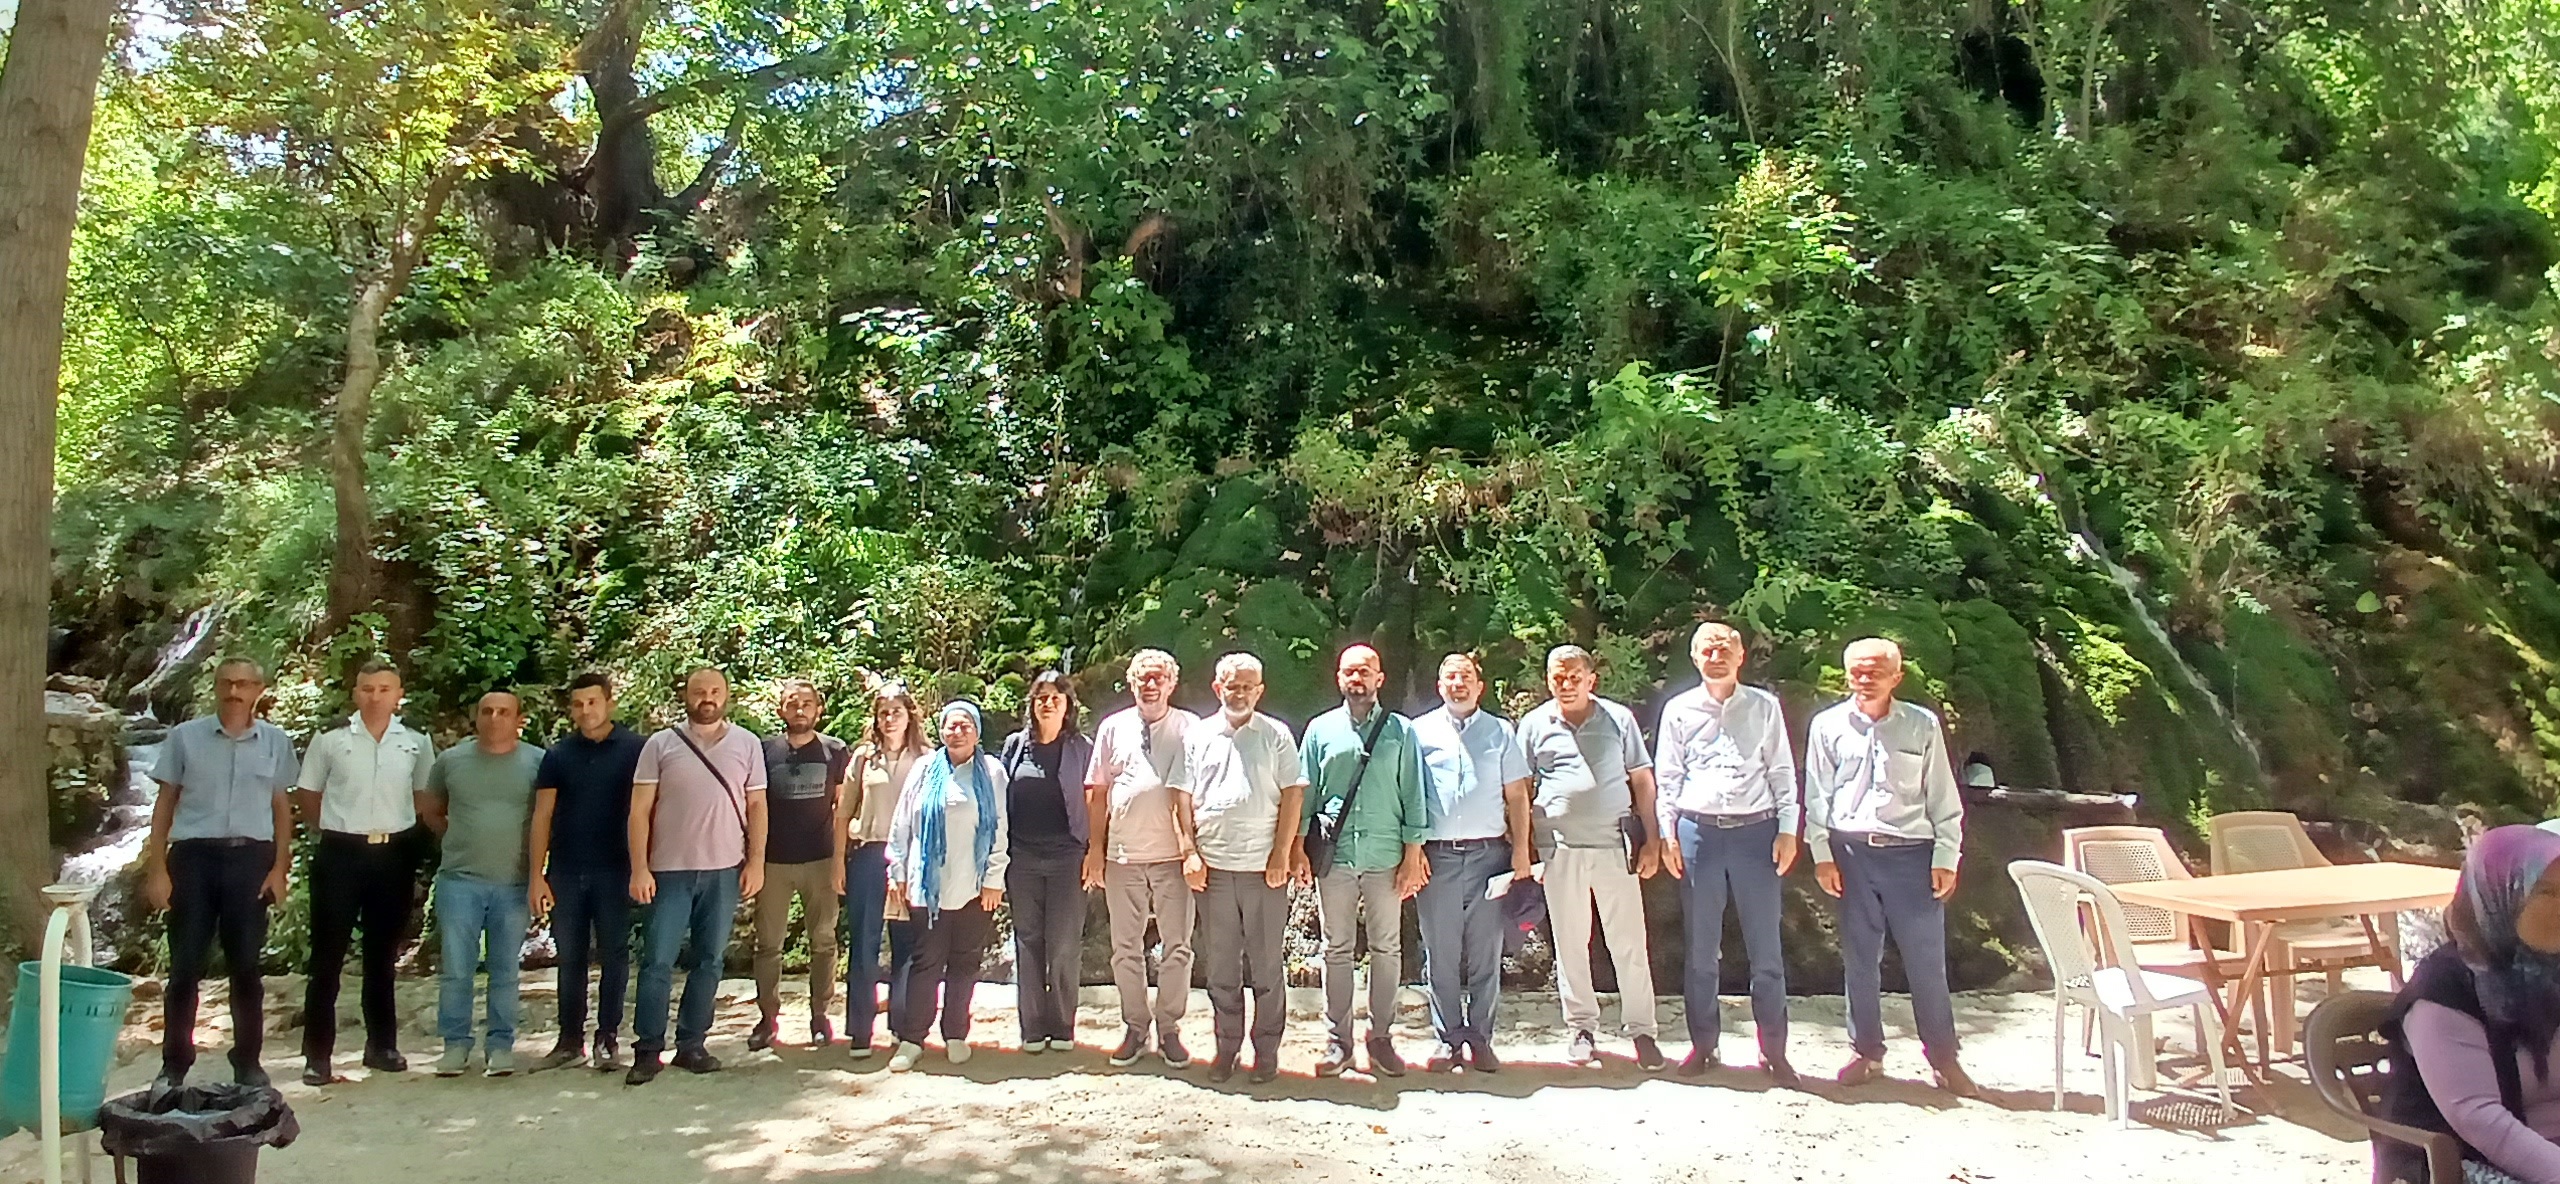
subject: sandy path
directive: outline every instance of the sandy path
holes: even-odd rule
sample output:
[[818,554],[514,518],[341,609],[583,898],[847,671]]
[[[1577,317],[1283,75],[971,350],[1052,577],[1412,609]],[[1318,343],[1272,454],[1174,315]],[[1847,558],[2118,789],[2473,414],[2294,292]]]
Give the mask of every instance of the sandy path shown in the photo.
[[[1795,1000],[1794,1059],[1817,1083],[1804,1093],[1768,1089],[1756,1071],[1724,1070],[1697,1081],[1636,1071],[1621,1041],[1602,1041],[1618,1057],[1599,1070],[1563,1067],[1552,994],[1507,998],[1501,1047],[1511,1061],[1499,1075],[1311,1078],[1321,1025],[1306,1011],[1292,1022],[1284,1077],[1269,1086],[1208,1086],[1199,1066],[1177,1074],[1151,1058],[1132,1070],[1110,1070],[1097,1048],[1117,1036],[1115,1011],[1089,990],[1078,1052],[1025,1056],[1013,1051],[1009,988],[989,984],[978,995],[975,1060],[955,1069],[935,1050],[917,1073],[888,1075],[882,1054],[859,1066],[838,1049],[746,1053],[752,986],[727,982],[713,1050],[730,1068],[705,1077],[674,1070],[644,1089],[580,1068],[506,1079],[436,1079],[423,1070],[438,1046],[429,1035],[407,1036],[412,1073],[315,1089],[285,1085],[305,1132],[295,1147],[266,1154],[261,1179],[272,1184],[380,1182],[896,1180],[964,1182],[1481,1180],[1502,1182],[1765,1181],[2190,1181],[2214,1184],[2363,1180],[2364,1144],[2342,1140],[2299,1080],[2241,1098],[2265,1109],[2219,1132],[2159,1124],[2120,1131],[2099,1115],[2097,1061],[2074,1059],[2068,1111],[2049,1111],[2050,1003],[2043,995],[1960,996],[1968,1065],[1988,1091],[1984,1101],[1957,1103],[1931,1090],[1899,1001],[1888,1000],[1896,1083],[1845,1091],[1824,1079],[1848,1054],[1837,997]],[[553,1005],[546,976],[527,976],[525,1052],[547,1049]],[[0,1181],[37,1179],[34,1143],[22,1133],[0,1143]],[[141,1086],[157,1063],[141,1030],[115,1076],[118,1090]],[[1725,1003],[1727,1055],[1752,1059],[1747,1007]],[[1418,998],[1408,991],[1401,1045],[1417,1059],[1430,1043]],[[2211,1110],[2164,1098],[2149,1117],[2156,1123],[2210,1121]],[[433,983],[402,984],[415,1033],[432,1014]],[[270,1071],[291,1078],[294,1037],[270,1038]],[[1206,1001],[1194,996],[1194,1052],[1206,1054]],[[1676,1004],[1664,1004],[1665,1032],[1683,1033]],[[2186,1025],[2172,1019],[2161,1030],[2184,1049]],[[209,1052],[199,1070],[221,1071],[219,1052]],[[1312,1008],[1315,994],[1297,990],[1292,1004]],[[1687,1041],[1664,1041],[1676,1061]]]

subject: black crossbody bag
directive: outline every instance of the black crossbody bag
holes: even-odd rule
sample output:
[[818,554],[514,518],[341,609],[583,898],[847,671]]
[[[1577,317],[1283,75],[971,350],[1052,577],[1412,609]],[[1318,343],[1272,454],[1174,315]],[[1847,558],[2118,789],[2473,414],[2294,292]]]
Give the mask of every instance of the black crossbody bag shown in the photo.
[[1312,874],[1322,878],[1334,865],[1340,840],[1388,714],[1381,706],[1376,719],[1362,738],[1362,749],[1351,784],[1338,802],[1338,808],[1319,813],[1312,818],[1302,845]]

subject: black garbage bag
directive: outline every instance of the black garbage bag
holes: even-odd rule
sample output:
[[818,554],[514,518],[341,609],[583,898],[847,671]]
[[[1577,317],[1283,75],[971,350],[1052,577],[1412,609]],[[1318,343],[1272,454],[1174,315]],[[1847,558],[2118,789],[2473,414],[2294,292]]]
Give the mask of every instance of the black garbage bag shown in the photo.
[[102,1147],[112,1156],[142,1158],[181,1156],[215,1144],[286,1147],[299,1136],[299,1125],[281,1093],[273,1088],[220,1083],[136,1092],[108,1100],[99,1113]]

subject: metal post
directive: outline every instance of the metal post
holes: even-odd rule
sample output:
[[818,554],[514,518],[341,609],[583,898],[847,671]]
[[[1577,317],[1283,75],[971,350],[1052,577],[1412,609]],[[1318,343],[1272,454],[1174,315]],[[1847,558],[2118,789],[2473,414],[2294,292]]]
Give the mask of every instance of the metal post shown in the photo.
[[[75,965],[90,966],[93,956],[86,906],[97,887],[56,883],[43,891],[54,906],[48,920],[41,956],[39,999],[39,1135],[43,1151],[45,1184],[63,1184],[60,1061],[61,968],[67,954]],[[90,1177],[89,1143],[84,1135],[76,1140],[81,1155],[80,1178],[85,1183]]]

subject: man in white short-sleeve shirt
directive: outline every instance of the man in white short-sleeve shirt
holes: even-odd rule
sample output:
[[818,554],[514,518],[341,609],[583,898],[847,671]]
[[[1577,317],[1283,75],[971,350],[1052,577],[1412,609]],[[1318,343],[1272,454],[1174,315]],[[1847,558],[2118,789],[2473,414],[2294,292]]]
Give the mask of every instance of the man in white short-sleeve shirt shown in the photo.
[[356,711],[346,725],[315,737],[303,762],[295,799],[304,824],[321,828],[310,881],[311,940],[304,1021],[305,1083],[324,1086],[335,1079],[331,1064],[337,1027],[336,1006],[344,962],[356,930],[362,930],[360,1001],[366,1035],[363,1066],[381,1072],[405,1072],[406,1061],[399,1051],[394,979],[399,945],[415,907],[416,867],[426,841],[417,824],[417,796],[426,789],[435,754],[430,738],[406,726],[395,713],[405,693],[400,673],[390,662],[374,660],[359,667],[352,690]]
[[1287,725],[1257,710],[1264,688],[1261,662],[1252,654],[1232,653],[1220,659],[1213,683],[1222,711],[1189,727],[1185,758],[1191,777],[1189,798],[1198,848],[1207,870],[1200,892],[1199,945],[1205,959],[1217,1050],[1208,1077],[1218,1083],[1233,1077],[1247,1036],[1245,990],[1252,989],[1253,1082],[1275,1078],[1285,1021],[1283,938],[1289,912],[1290,837],[1297,832],[1306,781],[1294,736]]
[[[1106,718],[1097,729],[1087,780],[1091,840],[1084,870],[1085,885],[1105,889],[1112,939],[1112,965],[1126,1032],[1109,1063],[1125,1068],[1145,1053],[1151,1036],[1169,1066],[1184,1069],[1191,1061],[1177,1031],[1188,999],[1195,905],[1191,888],[1205,884],[1205,867],[1189,830],[1191,810],[1183,798],[1190,779],[1184,763],[1185,738],[1199,718],[1169,703],[1180,676],[1177,661],[1166,651],[1145,648],[1133,656],[1126,672],[1135,704]],[[1147,992],[1145,934],[1152,921],[1163,943],[1152,1007]]]

